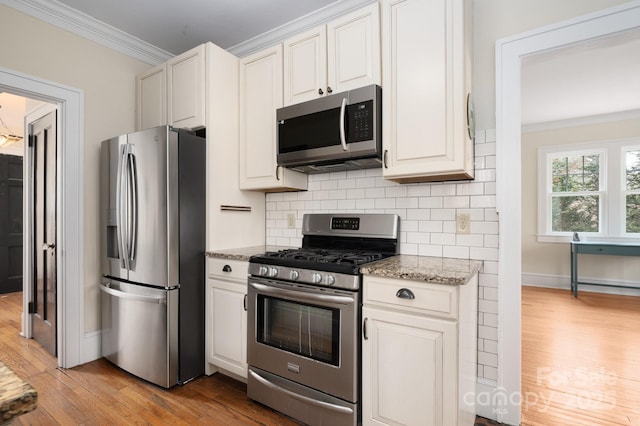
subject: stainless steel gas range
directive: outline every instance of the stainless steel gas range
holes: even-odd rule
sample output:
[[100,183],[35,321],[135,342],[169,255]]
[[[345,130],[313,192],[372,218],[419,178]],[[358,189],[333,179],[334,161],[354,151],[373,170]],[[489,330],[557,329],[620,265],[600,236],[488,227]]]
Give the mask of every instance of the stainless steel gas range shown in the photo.
[[356,425],[360,421],[361,283],[360,267],[366,263],[394,255],[397,250],[399,217],[391,214],[310,214],[303,217],[303,242],[301,248],[269,252],[250,258],[248,289],[248,397],[310,425]]

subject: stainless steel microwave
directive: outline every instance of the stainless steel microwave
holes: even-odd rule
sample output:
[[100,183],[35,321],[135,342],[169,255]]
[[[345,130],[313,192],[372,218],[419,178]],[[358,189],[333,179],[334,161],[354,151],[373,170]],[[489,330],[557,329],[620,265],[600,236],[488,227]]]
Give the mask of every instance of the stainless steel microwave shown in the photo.
[[331,95],[325,97],[278,109],[276,114],[277,122],[278,153],[277,158],[278,165],[307,173],[315,173],[377,167],[381,167],[381,116],[382,108],[381,101],[382,91],[380,86],[372,85]]

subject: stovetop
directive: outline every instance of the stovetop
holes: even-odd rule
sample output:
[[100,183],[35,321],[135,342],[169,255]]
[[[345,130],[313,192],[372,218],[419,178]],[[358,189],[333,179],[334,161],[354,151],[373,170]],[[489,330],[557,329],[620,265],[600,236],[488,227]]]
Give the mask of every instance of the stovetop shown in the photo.
[[348,274],[358,274],[361,265],[390,256],[392,254],[376,252],[358,251],[349,251],[326,249],[319,249],[302,248],[298,249],[287,249],[274,252],[267,252],[261,255],[252,256],[249,262],[269,264],[268,265],[293,267]]
[[398,216],[387,214],[310,214],[303,217],[303,242],[301,248],[268,252],[251,257],[249,261],[249,273],[254,276],[291,281],[321,286],[329,286],[355,290],[359,289],[360,275],[360,267],[364,264],[391,256],[396,253],[398,237]]

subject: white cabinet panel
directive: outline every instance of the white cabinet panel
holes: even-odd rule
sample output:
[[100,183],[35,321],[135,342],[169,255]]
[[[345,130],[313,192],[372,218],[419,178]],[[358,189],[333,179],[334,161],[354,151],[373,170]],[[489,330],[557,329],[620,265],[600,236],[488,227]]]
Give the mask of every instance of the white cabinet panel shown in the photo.
[[276,109],[282,107],[282,46],[278,45],[242,59],[240,66],[240,189],[269,191],[302,190],[307,189],[307,175],[277,166],[277,136]]
[[247,330],[247,314],[245,310],[246,285],[248,266],[248,262],[234,261],[219,259],[207,259],[207,276],[205,301],[206,305],[205,320],[205,342],[206,370],[207,374],[212,374],[219,368],[232,373],[238,377],[246,379],[248,366],[246,352]]
[[379,12],[379,5],[376,3],[337,18],[329,23],[289,38],[283,43],[284,55],[284,105],[286,106],[359,87],[381,83]]
[[171,59],[167,63],[168,91],[168,120],[170,125],[179,128],[197,129],[205,126],[205,50],[205,45],[203,44]]
[[139,75],[136,80],[137,94],[137,105],[136,126],[137,130],[142,130],[167,124],[167,114],[166,110],[167,106],[166,85],[166,64],[162,63]]
[[383,172],[385,178],[401,182],[414,182],[474,178],[473,140],[469,137],[467,129],[467,101],[471,85],[471,6],[469,0],[384,0],[382,4],[382,51],[383,85],[385,92],[383,99],[383,145],[385,161]]

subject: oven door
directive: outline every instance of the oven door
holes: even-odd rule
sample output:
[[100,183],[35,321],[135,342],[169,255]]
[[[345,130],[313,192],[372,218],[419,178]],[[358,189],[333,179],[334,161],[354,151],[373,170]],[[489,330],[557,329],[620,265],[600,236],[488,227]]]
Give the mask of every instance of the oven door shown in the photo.
[[248,359],[249,365],[350,402],[357,402],[358,396],[359,322],[359,293],[332,289],[327,289],[250,276],[248,288]]

